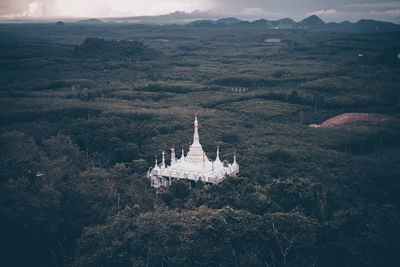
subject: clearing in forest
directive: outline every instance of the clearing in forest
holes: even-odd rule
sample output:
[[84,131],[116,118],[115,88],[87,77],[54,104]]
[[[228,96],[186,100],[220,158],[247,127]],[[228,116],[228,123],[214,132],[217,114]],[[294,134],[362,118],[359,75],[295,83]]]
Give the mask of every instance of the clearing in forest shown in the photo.
[[389,119],[389,116],[383,114],[369,113],[344,113],[339,115],[338,115],[327,120],[320,124],[321,125],[315,124],[311,124],[310,127],[329,127],[340,126],[349,123],[359,121],[381,121]]

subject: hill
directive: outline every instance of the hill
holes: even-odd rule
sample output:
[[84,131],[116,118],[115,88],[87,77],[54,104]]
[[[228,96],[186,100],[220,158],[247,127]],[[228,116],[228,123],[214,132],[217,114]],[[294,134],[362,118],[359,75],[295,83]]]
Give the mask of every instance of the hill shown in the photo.
[[203,26],[223,25],[232,25],[237,24],[244,21],[231,17],[229,18],[223,18],[216,20],[196,20],[189,23],[188,25]]
[[361,20],[355,23],[344,21],[340,23],[333,22],[325,23],[322,19],[315,15],[312,15],[296,23],[293,19],[287,18],[276,20],[259,19],[252,22],[235,18],[227,18],[216,20],[194,20],[186,25],[204,26],[208,26],[208,27],[224,25],[234,27],[256,27],[268,29],[289,29],[312,30],[324,30],[326,31],[331,30],[340,31],[363,32],[377,32],[400,31],[400,25],[392,23],[372,20]]
[[97,19],[85,19],[87,20],[82,20],[78,21],[78,23],[83,24],[97,24],[104,23],[104,21]]
[[196,26],[212,26],[216,24],[215,21],[211,20],[196,20],[194,21],[193,21],[187,24],[187,25]]
[[216,20],[215,23],[221,23],[225,25],[228,25],[237,23],[242,22],[242,20],[232,17],[228,18],[224,18]]
[[392,23],[380,21],[362,19],[355,23],[351,24],[348,25],[350,30],[367,32],[370,31],[396,31],[400,30],[400,26]]
[[256,20],[250,23],[250,25],[260,27],[265,27],[269,29],[293,29],[296,23],[296,22],[289,18],[283,18],[285,19],[275,20],[268,20],[264,19]]
[[301,21],[296,24],[296,27],[299,28],[309,29],[312,28],[321,28],[325,26],[326,24],[324,21],[317,16],[315,15],[311,15],[313,16],[308,17]]

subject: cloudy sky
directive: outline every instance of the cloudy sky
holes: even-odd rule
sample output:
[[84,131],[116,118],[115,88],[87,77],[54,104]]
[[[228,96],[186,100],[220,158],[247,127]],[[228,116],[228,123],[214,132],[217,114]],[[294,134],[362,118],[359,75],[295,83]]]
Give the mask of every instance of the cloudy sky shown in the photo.
[[74,18],[85,18],[96,17],[100,18],[167,14],[176,11],[192,12],[196,11],[206,12],[215,16],[234,16],[244,19],[252,20],[261,18],[276,19],[290,17],[296,20],[300,20],[312,14],[316,14],[326,21],[341,21],[345,20],[356,21],[362,18],[366,18],[400,23],[400,0],[332,0],[0,0],[0,19],[19,19]]

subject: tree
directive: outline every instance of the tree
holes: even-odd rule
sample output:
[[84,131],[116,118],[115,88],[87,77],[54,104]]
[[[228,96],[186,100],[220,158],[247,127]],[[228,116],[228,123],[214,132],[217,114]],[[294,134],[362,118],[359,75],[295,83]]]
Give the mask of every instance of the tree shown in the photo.
[[[270,255],[268,266],[307,266],[315,264],[316,260],[313,255],[313,253],[317,239],[318,227],[318,222],[314,219],[297,212],[290,213],[277,213],[267,214],[263,216],[263,222],[266,227],[266,235],[274,238],[273,246],[268,248],[269,252],[266,252],[266,255]],[[267,239],[269,244],[271,239]]]

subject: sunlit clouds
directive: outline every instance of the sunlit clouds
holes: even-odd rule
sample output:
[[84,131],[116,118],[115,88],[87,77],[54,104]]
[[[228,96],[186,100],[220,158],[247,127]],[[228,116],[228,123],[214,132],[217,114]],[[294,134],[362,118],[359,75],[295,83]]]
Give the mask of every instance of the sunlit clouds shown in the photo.
[[331,21],[341,21],[345,20],[356,21],[364,18],[380,20],[386,20],[395,22],[400,23],[400,2],[387,2],[385,3],[356,4],[348,4],[340,6],[334,9],[324,9],[311,12],[307,13],[308,16],[314,14],[326,20]]
[[3,17],[13,18],[30,17],[104,17],[138,16],[145,15],[156,15],[170,13],[176,11],[180,11],[191,12],[197,10],[207,10],[213,8],[208,0],[197,1],[193,0],[175,0],[171,1],[153,0],[139,1],[141,0],[97,0],[93,1],[71,0],[47,0],[25,1],[18,0],[14,1],[7,0],[9,6],[8,10],[3,3],[0,9],[0,15]]
[[358,0],[305,0],[301,1],[295,0],[282,0],[278,1],[268,0],[156,0],[92,0],[88,1],[78,0],[0,0],[0,19],[22,19],[26,18],[35,19],[58,18],[92,18],[125,17],[168,14],[177,11],[189,13],[206,13],[215,17],[221,17],[234,16],[241,19],[252,20],[263,18],[270,19],[278,19],[286,17],[290,17],[296,20],[300,20],[310,15],[315,14],[327,21],[337,21],[348,20],[355,21],[363,18],[390,21],[400,23],[400,1],[363,0],[361,4]]
[[[58,16],[74,16],[83,17],[87,16],[102,17],[131,16],[152,15],[156,15],[170,13],[178,10],[180,11],[191,12],[195,10],[199,10],[205,8],[207,9],[206,1],[182,0],[167,1],[157,0],[149,0],[145,1],[135,0],[103,0],[91,1],[71,0],[57,0],[54,8]],[[90,12],[86,11],[90,10]]]

